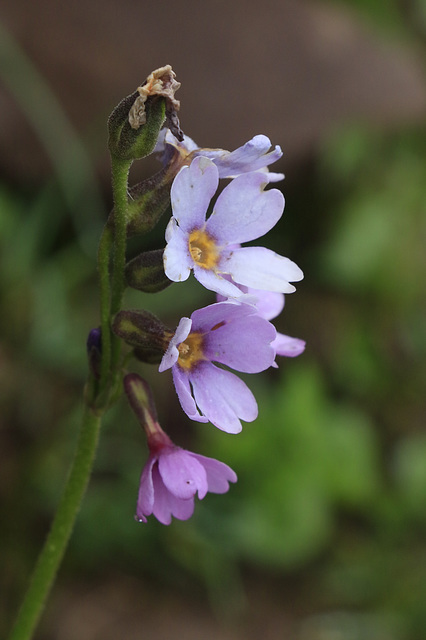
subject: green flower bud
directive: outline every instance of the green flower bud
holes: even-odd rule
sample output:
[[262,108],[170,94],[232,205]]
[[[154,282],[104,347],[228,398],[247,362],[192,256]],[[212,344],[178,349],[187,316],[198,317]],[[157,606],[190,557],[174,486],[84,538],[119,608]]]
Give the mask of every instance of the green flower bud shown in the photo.
[[124,160],[133,160],[145,157],[153,151],[160,131],[167,117],[168,121],[177,121],[176,112],[179,108],[179,103],[174,97],[175,92],[181,85],[175,81],[175,74],[169,64],[156,70],[149,75],[145,83],[132,94],[123,99],[113,111],[108,120],[108,129],[109,135],[108,144],[111,155]]
[[163,290],[172,283],[167,277],[164,272],[163,259],[163,249],[142,253],[126,264],[125,271],[125,277],[128,286],[146,293],[155,293]]
[[137,91],[123,100],[113,111],[108,121],[108,129],[109,133],[108,144],[111,155],[119,158],[123,160],[133,160],[142,158],[152,153],[157,141],[159,133],[165,119],[165,103],[164,99],[158,98],[153,98],[146,106],[146,123],[137,130],[133,129],[129,122],[129,107],[134,103],[137,98]]
[[147,382],[141,378],[137,373],[129,373],[124,377],[123,382],[124,389],[130,404],[140,423],[146,427],[151,426],[152,431],[154,424],[158,421],[155,404],[152,392]]
[[166,165],[159,171],[151,177],[132,187],[129,192],[127,233],[128,237],[139,234],[144,235],[153,229],[164,213],[170,209],[170,194],[171,186],[175,177],[183,165],[182,157],[177,149],[170,150],[168,159]]
[[154,358],[155,362],[160,356],[160,360],[166,350],[172,334],[158,318],[147,311],[140,311],[122,310],[116,314],[113,320],[112,329],[114,333],[128,344],[136,348],[145,355],[144,361],[151,361],[150,358]]
[[147,364],[158,365],[161,363],[164,353],[165,352],[159,352],[151,350],[153,349],[134,348],[133,354],[139,361]]

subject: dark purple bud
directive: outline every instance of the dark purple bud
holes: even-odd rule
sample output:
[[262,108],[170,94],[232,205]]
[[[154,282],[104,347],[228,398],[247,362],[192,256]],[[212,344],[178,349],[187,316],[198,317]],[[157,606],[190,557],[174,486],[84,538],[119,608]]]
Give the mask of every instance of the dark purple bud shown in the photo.
[[94,328],[89,332],[87,340],[87,348],[88,354],[94,348],[101,352],[101,328]]
[[102,343],[101,328],[94,328],[89,332],[86,345],[87,349],[89,363],[89,367],[92,373],[97,380],[100,376],[100,367],[102,347]]

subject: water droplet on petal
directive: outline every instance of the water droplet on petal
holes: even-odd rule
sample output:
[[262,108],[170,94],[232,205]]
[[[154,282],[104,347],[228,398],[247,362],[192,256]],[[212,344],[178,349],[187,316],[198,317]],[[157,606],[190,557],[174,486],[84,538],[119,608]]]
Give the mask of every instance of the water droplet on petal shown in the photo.
[[146,519],[142,517],[140,517],[137,515],[134,516],[135,521],[139,523],[143,523],[146,522]]

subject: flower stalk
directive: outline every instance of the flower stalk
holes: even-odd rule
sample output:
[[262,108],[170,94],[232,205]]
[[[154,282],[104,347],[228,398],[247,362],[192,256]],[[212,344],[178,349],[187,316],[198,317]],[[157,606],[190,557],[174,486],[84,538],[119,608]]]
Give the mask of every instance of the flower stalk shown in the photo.
[[84,495],[88,484],[94,460],[98,442],[101,423],[101,417],[86,407],[83,415],[75,457],[69,473],[68,479],[47,539],[37,561],[29,587],[20,610],[14,627],[10,636],[10,640],[29,640],[33,634],[44,608],[66,549]]
[[[90,477],[95,457],[103,415],[116,398],[116,393],[121,351],[121,341],[111,330],[111,319],[121,308],[125,284],[126,245],[128,216],[128,176],[130,167],[135,157],[143,157],[152,151],[165,118],[164,98],[155,98],[155,102],[148,104],[147,127],[140,127],[140,133],[129,132],[128,113],[125,112],[127,98],[114,110],[109,122],[109,146],[111,155],[114,210],[112,224],[106,224],[100,242],[98,253],[98,270],[99,274],[101,327],[99,345],[88,345],[89,361],[89,376],[84,392],[84,411],[75,455],[64,490],[49,533],[36,564],[27,593],[19,612],[9,640],[30,640],[38,623],[68,544]],[[94,352],[100,361],[95,363],[93,357]],[[112,273],[109,272],[112,252]]]
[[[173,94],[180,86],[170,65],[155,70],[139,88],[116,106],[108,121],[108,145],[111,156],[113,207],[100,240],[98,258],[100,297],[100,325],[90,331],[87,343],[89,374],[84,394],[85,408],[75,456],[48,538],[42,550],[10,640],[30,640],[41,615],[64,554],[88,483],[96,453],[102,417],[123,392],[145,433],[149,455],[142,472],[136,509],[136,519],[144,523],[151,514],[166,526],[175,518],[186,520],[192,516],[196,499],[203,500],[207,493],[226,493],[238,477],[225,463],[185,450],[174,444],[158,422],[153,395],[147,383],[137,373],[127,371],[131,358],[157,365],[159,373],[170,370],[182,409],[193,422],[210,422],[220,430],[237,435],[242,429],[241,421],[252,422],[258,415],[257,401],[245,383],[231,371],[256,374],[276,365],[276,355],[294,357],[303,351],[305,342],[277,332],[270,322],[284,308],[284,294],[296,290],[292,283],[303,279],[303,273],[294,262],[263,247],[240,246],[264,235],[281,219],[285,200],[280,190],[267,187],[283,178],[282,174],[269,172],[268,166],[283,155],[278,146],[270,152],[270,140],[260,134],[232,153],[221,149],[201,149],[181,132],[177,112],[179,105]],[[216,294],[217,302],[182,318],[174,332],[148,311],[122,309],[126,286],[154,294],[188,278],[191,271],[201,285]],[[172,215],[165,233],[166,246],[139,255],[127,262],[127,240],[134,235],[144,235],[151,231],[170,207]],[[155,149],[162,152],[162,169],[145,181],[129,189],[129,172],[132,162],[147,156]],[[220,178],[232,179],[214,202],[213,212],[209,215],[211,200],[216,196]],[[132,348],[123,354],[123,342]]]
[[[114,223],[113,235],[114,239],[113,248],[113,267],[111,283],[111,294],[110,319],[120,310],[122,302],[125,286],[125,282],[124,273],[126,261],[126,234],[128,202],[128,176],[131,164],[131,161],[123,160],[111,155],[112,169],[112,185],[114,197]],[[118,365],[121,347],[121,342],[112,334],[110,325],[107,330],[111,337],[111,368],[114,373]]]

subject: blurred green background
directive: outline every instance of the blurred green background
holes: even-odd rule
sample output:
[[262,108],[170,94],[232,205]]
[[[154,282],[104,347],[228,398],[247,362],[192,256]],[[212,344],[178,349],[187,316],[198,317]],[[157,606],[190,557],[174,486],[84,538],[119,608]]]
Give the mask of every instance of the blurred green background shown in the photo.
[[[291,296],[277,325],[281,331],[307,340],[306,352],[297,359],[280,359],[280,369],[246,378],[260,405],[259,419],[235,437],[206,425],[192,424],[182,414],[168,374],[159,375],[155,368],[138,367],[153,385],[162,425],[178,444],[228,463],[240,478],[226,496],[209,495],[197,505],[193,519],[164,527],[152,519],[144,526],[133,521],[140,472],[146,457],[145,439],[124,400],[106,418],[93,477],[58,581],[37,637],[46,640],[131,638],[286,638],[298,640],[422,640],[426,635],[426,285],[426,132],[423,120],[384,127],[365,121],[343,123],[326,133],[303,159],[285,170],[286,214],[264,243],[296,261],[305,270],[305,279]],[[0,78],[39,135],[49,128],[44,145],[55,166],[45,179],[29,182],[6,171],[0,181],[0,420],[1,573],[0,636],[8,629],[57,504],[74,449],[81,407],[80,398],[86,374],[85,339],[90,328],[98,324],[96,244],[111,201],[109,188],[96,173],[90,137],[77,138],[66,118],[66,105],[61,105],[18,44],[3,37],[8,56]],[[426,63],[426,16],[423,3],[347,1],[332,6],[349,8],[380,39],[404,44]],[[126,304],[150,309],[172,325],[182,316],[213,300],[193,280],[151,297],[130,291]],[[162,246],[165,221],[149,237],[133,244],[131,251]],[[255,133],[248,122],[241,143]],[[272,141],[286,147],[286,138]]]

